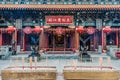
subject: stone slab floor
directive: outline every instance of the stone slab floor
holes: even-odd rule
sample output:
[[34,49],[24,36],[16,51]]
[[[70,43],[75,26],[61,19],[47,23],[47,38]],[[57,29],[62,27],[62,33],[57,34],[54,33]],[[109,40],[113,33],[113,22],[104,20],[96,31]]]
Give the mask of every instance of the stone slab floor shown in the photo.
[[[56,66],[58,74],[57,76],[57,80],[65,80],[63,78],[62,71],[64,66],[73,66],[74,63],[73,63],[75,59],[44,59],[40,61],[36,64],[39,66]],[[22,65],[22,60],[15,60],[11,59],[9,60],[0,60],[0,71],[3,69],[8,67],[9,66],[14,66],[19,65],[17,66]],[[99,66],[99,59],[98,58],[94,58],[92,62],[82,62],[78,60],[77,61],[76,65],[79,66]],[[118,70],[120,70],[120,59],[116,60],[111,60],[111,64],[107,63],[109,61],[107,59],[103,59],[103,65],[106,66],[112,66]],[[28,60],[27,62],[26,60],[24,65],[28,66],[29,65]],[[0,80],[2,80],[1,77]]]

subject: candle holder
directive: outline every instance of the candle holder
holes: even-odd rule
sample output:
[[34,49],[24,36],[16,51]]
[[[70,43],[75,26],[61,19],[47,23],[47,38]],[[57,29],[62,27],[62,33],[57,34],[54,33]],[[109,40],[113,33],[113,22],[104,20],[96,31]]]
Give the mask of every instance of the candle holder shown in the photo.
[[24,61],[25,63],[24,59],[25,60],[23,56],[22,59],[22,67],[24,71]]

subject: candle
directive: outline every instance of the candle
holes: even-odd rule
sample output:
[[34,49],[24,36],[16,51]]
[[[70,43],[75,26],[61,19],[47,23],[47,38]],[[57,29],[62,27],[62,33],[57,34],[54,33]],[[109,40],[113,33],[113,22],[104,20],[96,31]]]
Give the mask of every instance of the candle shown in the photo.
[[35,69],[37,68],[37,57],[34,57],[34,61]]
[[30,57],[29,60],[30,67],[32,70],[32,57]]
[[112,69],[111,58],[109,56],[107,59],[108,67],[109,65]]
[[77,60],[73,60],[73,65],[75,70],[77,67]]
[[100,68],[102,71],[102,68],[103,58],[101,57],[100,56],[99,61]]

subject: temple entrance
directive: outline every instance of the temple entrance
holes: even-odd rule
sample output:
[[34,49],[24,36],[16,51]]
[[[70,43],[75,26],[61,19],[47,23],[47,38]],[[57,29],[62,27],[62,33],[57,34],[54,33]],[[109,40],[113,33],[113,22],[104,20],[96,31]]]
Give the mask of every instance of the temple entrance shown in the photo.
[[54,35],[50,34],[49,39],[48,37],[49,43],[48,41],[49,45],[48,44],[49,48],[51,48],[53,50],[58,51],[56,50],[60,51],[67,50],[72,50],[71,42],[72,40],[71,41],[72,37],[70,37],[71,35],[70,34],[64,35]]
[[46,32],[48,36],[48,51],[72,51],[74,47],[73,44],[74,30],[75,29],[64,28],[63,27],[61,31],[63,32],[58,33],[56,33],[60,31],[58,30],[57,32],[57,28],[52,28],[50,29],[46,29]]
[[53,47],[58,48],[64,48],[64,37],[66,36],[62,35],[56,35],[54,36],[55,40],[55,46]]

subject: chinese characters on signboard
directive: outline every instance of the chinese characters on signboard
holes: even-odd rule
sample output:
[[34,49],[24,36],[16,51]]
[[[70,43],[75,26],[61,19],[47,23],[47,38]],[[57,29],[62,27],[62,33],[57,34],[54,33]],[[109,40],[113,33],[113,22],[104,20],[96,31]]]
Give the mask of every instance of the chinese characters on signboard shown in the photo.
[[46,18],[46,24],[72,24],[73,22],[73,16],[48,16],[44,17]]

